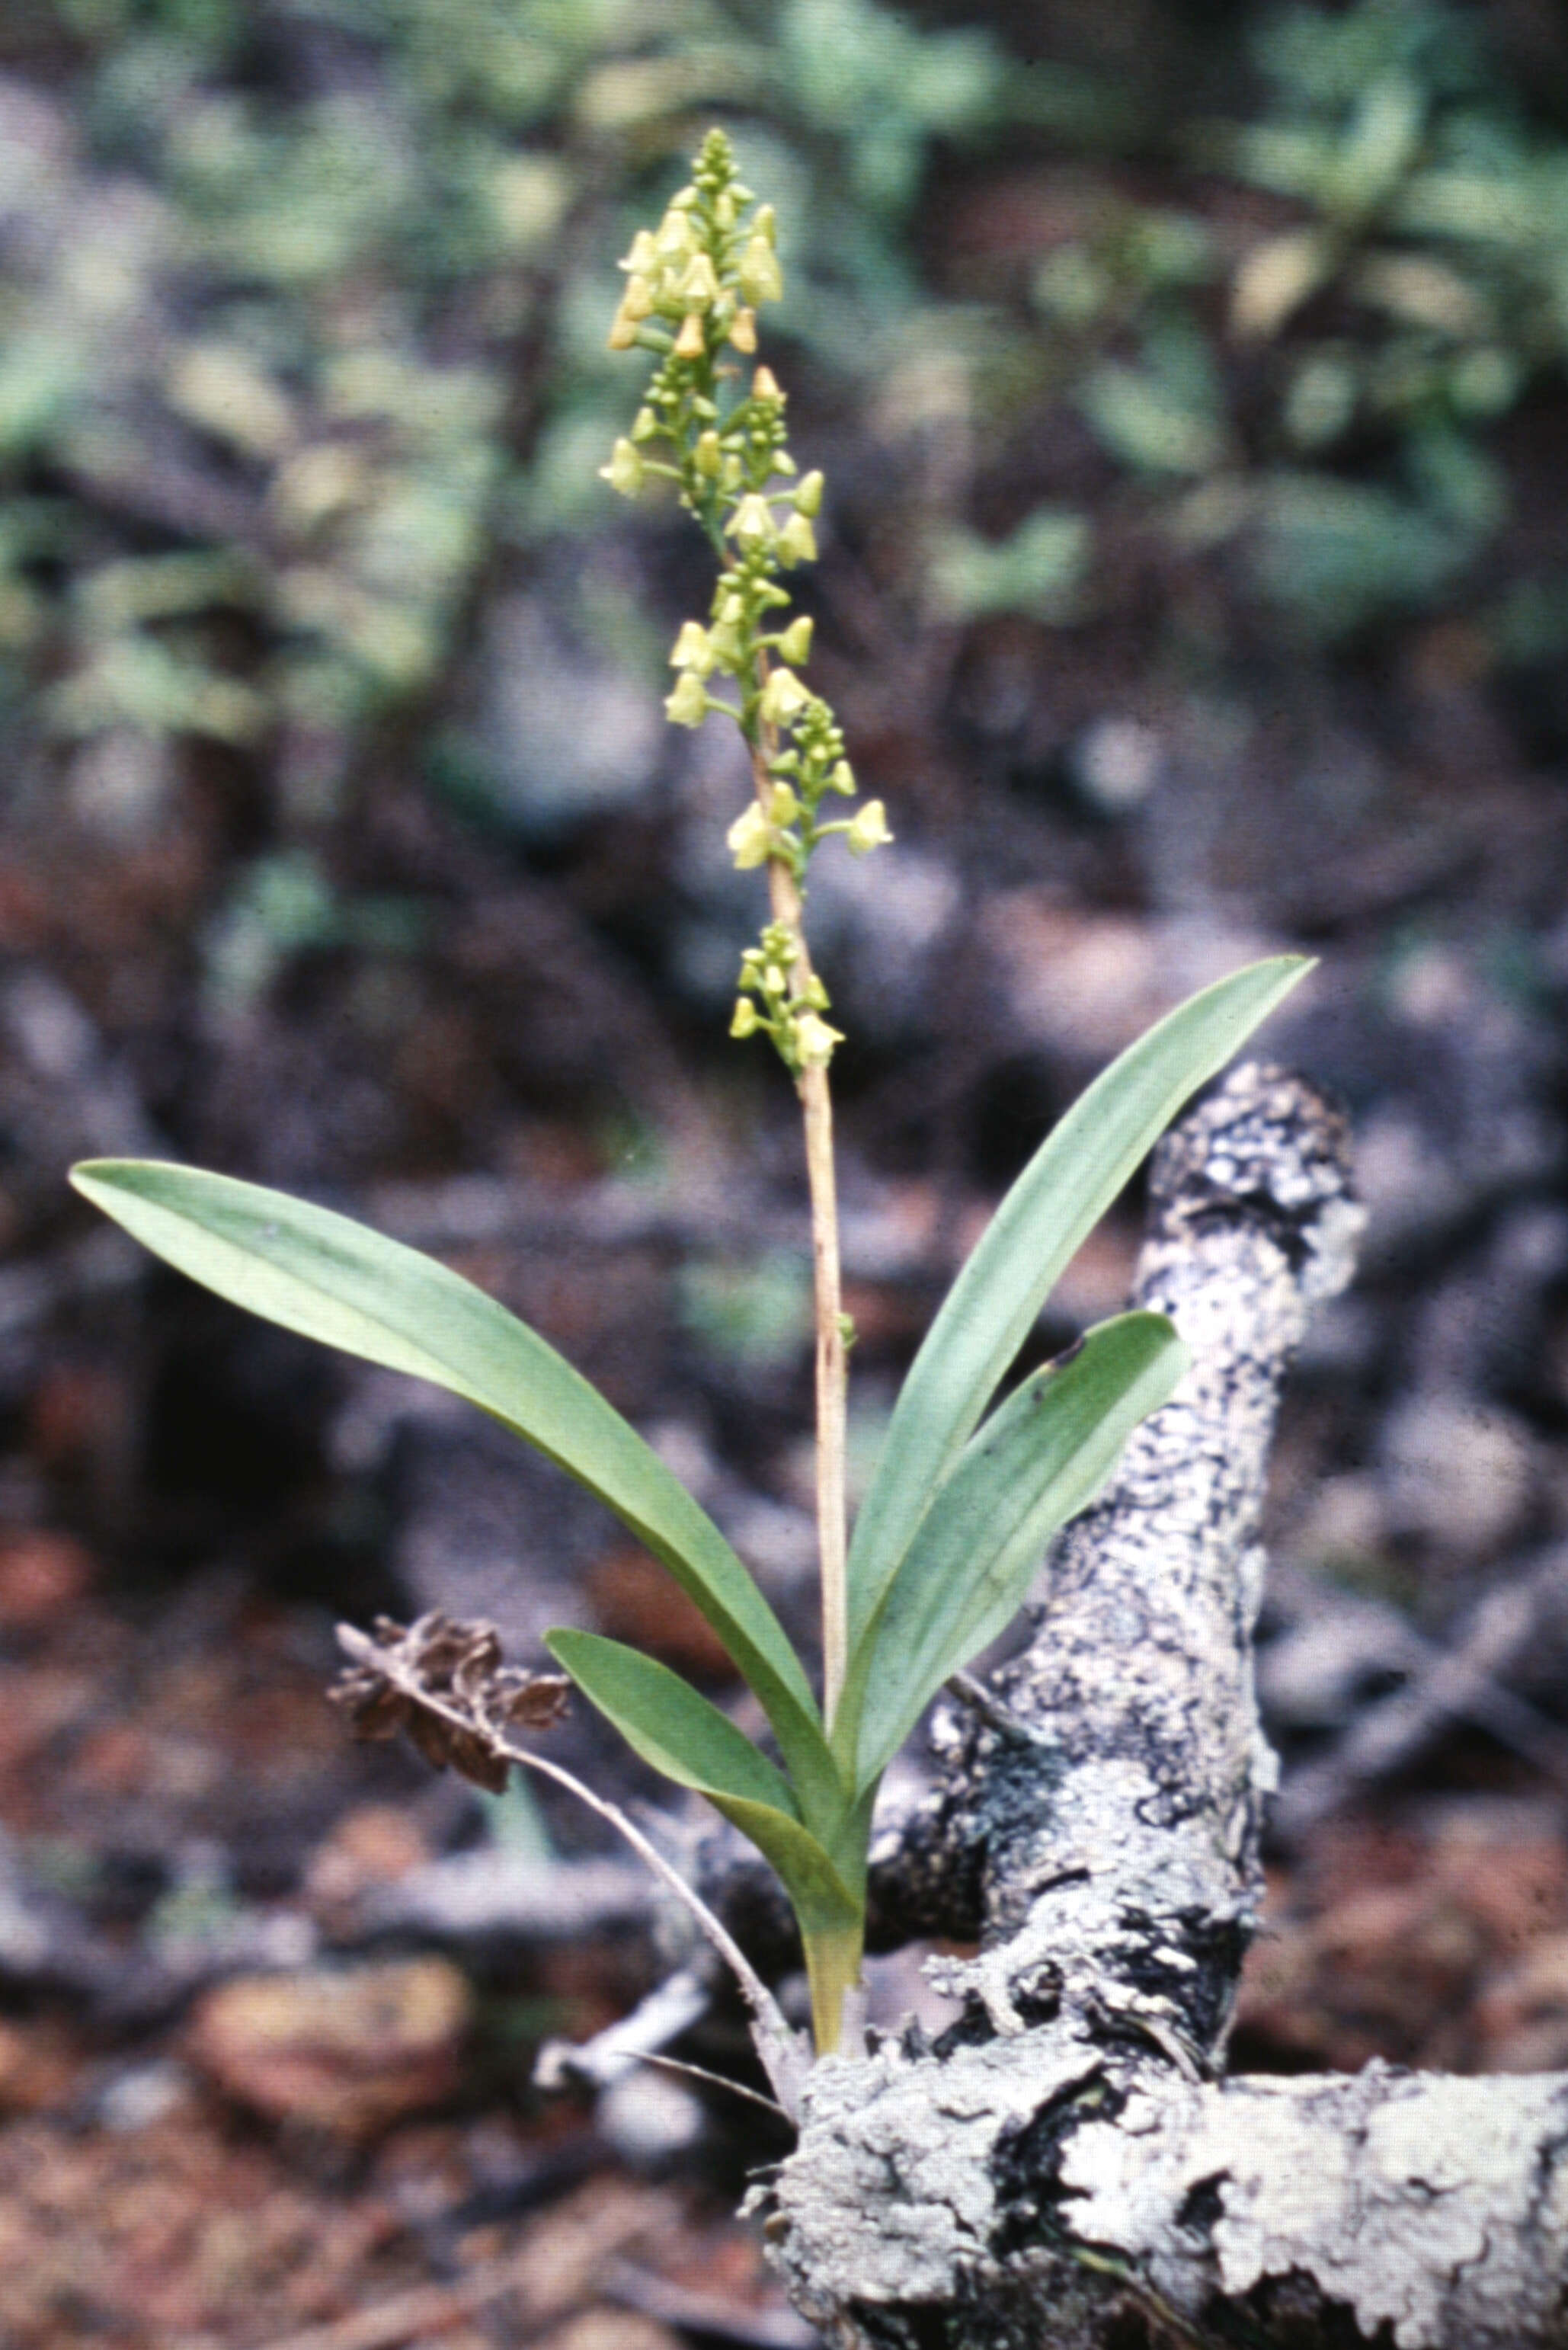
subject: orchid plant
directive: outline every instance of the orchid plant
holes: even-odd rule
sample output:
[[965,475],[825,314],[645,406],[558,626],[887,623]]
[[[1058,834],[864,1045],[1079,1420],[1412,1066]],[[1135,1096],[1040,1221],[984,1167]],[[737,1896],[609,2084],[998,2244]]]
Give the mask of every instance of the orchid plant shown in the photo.
[[829,840],[865,856],[890,839],[882,801],[861,800],[833,709],[805,681],[813,622],[791,612],[787,576],[815,560],[824,477],[798,470],[787,444],[784,394],[757,352],[757,310],[784,291],[772,210],[742,183],[728,138],[713,130],[658,225],[635,238],[609,344],[656,362],[634,422],[603,470],[630,497],[664,484],[707,535],[718,570],[709,611],[679,629],[667,712],[676,724],[732,722],[744,743],[751,792],[727,834],[736,866],[765,877],[767,918],[741,958],[732,1035],[769,1040],[801,1100],[814,1248],[822,1669],[820,1694],[763,1592],[722,1534],[670,1468],[608,1402],[535,1332],[450,1268],[337,1213],[216,1174],[154,1161],[98,1160],[72,1171],[77,1188],[155,1253],[219,1295],[287,1328],[449,1389],[499,1419],[613,1510],[699,1607],[767,1718],[773,1753],[662,1662],[581,1628],[549,1634],[553,1657],[649,1764],[707,1799],[760,1849],[784,1884],[801,1929],[817,2054],[836,2052],[862,1960],[869,1827],[881,1776],[941,1685],[997,1637],[1023,1601],[1051,1535],[1096,1496],[1137,1423],[1170,1397],[1187,1360],[1172,1324],[1148,1311],[1120,1315],[995,1400],[1059,1274],[1179,1108],[1226,1060],[1309,968],[1294,956],[1259,962],[1187,1001],[1123,1054],[1063,1118],[1012,1187],[954,1284],[909,1371],[850,1538],[844,1499],[847,1326],[842,1310],[829,1074],[839,1035],[805,933],[808,867]]

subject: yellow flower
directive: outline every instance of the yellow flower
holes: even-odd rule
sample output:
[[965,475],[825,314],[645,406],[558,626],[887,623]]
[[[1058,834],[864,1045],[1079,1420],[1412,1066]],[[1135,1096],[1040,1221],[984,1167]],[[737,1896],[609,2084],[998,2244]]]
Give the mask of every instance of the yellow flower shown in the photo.
[[675,288],[675,294],[688,310],[704,310],[718,299],[720,288],[711,258],[706,253],[699,252],[691,257]]
[[894,837],[888,827],[883,802],[877,798],[867,802],[853,817],[845,835],[846,845],[853,855],[864,856],[875,848],[890,842]]
[[715,665],[714,648],[707,631],[697,621],[690,619],[683,623],[670,658],[670,666],[703,678],[711,674]]
[[752,493],[742,499],[726,526],[727,532],[743,545],[772,543],[775,536],[775,526],[770,507],[762,494]]
[[744,356],[755,353],[757,343],[754,310],[742,307],[737,310],[729,330],[729,339],[734,348]]
[[697,251],[697,235],[686,211],[672,206],[666,213],[654,240],[656,254],[664,264],[682,264]]
[[709,708],[709,699],[701,678],[693,670],[683,671],[671,693],[666,698],[664,705],[667,716],[671,723],[694,728],[701,724]]
[[798,510],[789,516],[778,536],[777,549],[780,559],[786,567],[792,567],[798,563],[815,561],[818,555],[812,522]]
[[753,1035],[761,1024],[756,1008],[749,999],[742,997],[736,1002],[729,1033],[732,1038],[742,1039]]
[[781,636],[778,642],[778,650],[782,660],[792,665],[803,665],[809,660],[814,625],[811,617],[803,615],[797,618]]
[[685,317],[674,346],[674,356],[686,359],[695,359],[704,356],[706,348],[701,316],[698,311],[691,311]]
[[628,439],[621,437],[615,442],[609,463],[598,469],[599,476],[607,480],[615,490],[627,497],[636,497],[645,483],[645,470],[640,453]]
[[796,1055],[804,1067],[827,1066],[836,1044],[843,1041],[843,1035],[814,1013],[807,1010],[794,1023],[794,1043]]
[[775,726],[786,725],[813,700],[810,692],[786,666],[771,671],[759,702],[759,714],[765,724]]
[[774,845],[772,829],[760,806],[753,801],[728,829],[725,841],[733,857],[736,869],[743,871],[757,868],[767,861]]
[[781,298],[784,291],[782,273],[774,252],[765,237],[753,234],[742,254],[738,274],[739,287],[744,302],[754,307],[763,302]]

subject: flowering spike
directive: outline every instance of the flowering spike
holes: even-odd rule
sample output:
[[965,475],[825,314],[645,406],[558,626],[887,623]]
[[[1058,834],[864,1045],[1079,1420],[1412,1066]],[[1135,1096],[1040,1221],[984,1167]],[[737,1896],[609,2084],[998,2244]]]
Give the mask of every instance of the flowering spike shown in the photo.
[[[639,231],[622,265],[628,281],[610,338],[618,349],[638,343],[664,354],[628,439],[618,440],[605,474],[616,488],[634,495],[650,469],[677,484],[680,500],[705,527],[723,567],[707,619],[683,621],[669,659],[678,676],[664,705],[672,723],[695,729],[715,710],[734,717],[752,751],[756,795],[730,827],[727,845],[740,870],[768,868],[776,908],[794,909],[789,920],[775,919],[742,960],[735,1035],[767,1033],[796,1078],[826,1066],[839,1035],[826,1022],[827,995],[811,966],[798,917],[806,869],[822,839],[837,833],[858,857],[890,838],[882,802],[874,800],[838,823],[822,821],[829,795],[853,800],[857,788],[833,711],[796,673],[811,657],[814,627],[808,615],[789,616],[788,571],[817,557],[815,523],[826,488],[819,469],[800,473],[786,442],[784,393],[766,363],[754,367],[748,393],[736,395],[725,348],[750,357],[757,348],[756,307],[783,295],[774,214],[739,182],[728,139],[716,130],[704,141],[689,185],[671,198],[656,229]],[[740,704],[713,698],[705,683],[717,671],[739,682]]]

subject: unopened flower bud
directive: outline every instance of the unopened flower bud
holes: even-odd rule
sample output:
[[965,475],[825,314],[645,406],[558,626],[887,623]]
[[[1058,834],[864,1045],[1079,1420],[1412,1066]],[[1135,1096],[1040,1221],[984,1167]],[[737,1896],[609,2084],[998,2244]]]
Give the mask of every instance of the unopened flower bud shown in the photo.
[[845,835],[846,846],[855,856],[864,856],[875,848],[890,842],[894,838],[887,826],[884,803],[878,798],[867,802],[853,817]]
[[814,622],[810,617],[803,615],[797,618],[779,638],[778,650],[782,661],[795,666],[804,665],[810,658]]
[[644,485],[645,471],[641,456],[629,439],[622,437],[615,441],[609,463],[598,470],[600,477],[606,479],[616,491],[628,497],[635,497]]
[[813,469],[801,478],[793,494],[796,512],[814,519],[820,512],[825,486],[824,475],[820,470]]
[[762,495],[753,492],[742,499],[726,526],[728,533],[743,546],[770,544],[775,536],[775,526],[770,506]]
[[827,778],[827,788],[845,796],[852,796],[858,788],[849,762],[841,758],[836,763]]
[[698,471],[710,479],[717,479],[722,471],[723,454],[717,431],[710,429],[700,434],[694,452],[694,459]]
[[781,667],[771,672],[763,688],[759,703],[759,714],[764,723],[776,726],[788,724],[813,699],[808,691],[788,668]]
[[732,1038],[743,1039],[755,1034],[761,1024],[755,1005],[748,998],[741,997],[736,1002],[729,1032]]
[[689,310],[705,310],[718,298],[720,288],[711,258],[705,252],[697,252],[690,260],[675,289],[676,296]]
[[744,355],[753,354],[757,347],[755,313],[751,307],[742,307],[736,312],[729,328],[729,339],[735,349]]
[[738,274],[739,290],[747,305],[755,307],[763,302],[781,299],[784,289],[782,273],[774,249],[764,237],[753,235],[742,253]]
[[670,658],[670,666],[706,678],[715,666],[714,650],[708,633],[697,621],[690,619],[683,623]]
[[699,312],[692,311],[686,316],[674,345],[674,357],[685,359],[696,359],[705,356],[706,346],[701,317]]
[[826,1067],[830,1061],[836,1044],[843,1041],[843,1035],[813,1012],[807,1011],[799,1016],[794,1025],[794,1043],[796,1055],[804,1067]]
[[754,371],[752,387],[752,398],[760,401],[783,403],[784,395],[771,369],[766,365],[758,367]]
[[701,724],[709,709],[709,701],[701,678],[693,670],[683,671],[671,693],[666,698],[664,705],[667,716],[671,723],[694,728]]
[[632,426],[630,437],[634,444],[639,444],[656,437],[659,429],[658,419],[650,407],[643,406],[638,411]]
[[815,561],[817,556],[817,548],[812,523],[805,515],[797,511],[789,516],[778,536],[777,549],[781,561],[791,568],[798,563]]
[[[766,817],[760,806],[753,802],[730,827],[726,835],[726,844],[732,854],[736,869],[743,871],[759,868],[767,861],[773,848],[773,834]],[[769,974],[763,974],[765,986]]]

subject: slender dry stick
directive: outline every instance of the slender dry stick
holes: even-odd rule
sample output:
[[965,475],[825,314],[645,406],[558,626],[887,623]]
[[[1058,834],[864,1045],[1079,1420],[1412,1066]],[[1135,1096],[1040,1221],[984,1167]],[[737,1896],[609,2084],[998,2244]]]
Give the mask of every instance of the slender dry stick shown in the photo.
[[[830,1732],[846,1674],[847,1646],[846,1465],[847,1356],[842,1312],[840,1257],[830,1088],[826,1066],[809,1066],[795,1079],[803,1113],[813,1245],[815,1339],[816,1489],[822,1605],[825,1721]],[[786,928],[795,947],[791,985],[797,999],[805,996],[814,975],[805,934],[802,893],[792,868],[781,857],[767,862],[773,918]],[[778,750],[775,731],[763,724],[752,747],[753,781],[759,803],[767,814],[774,785],[768,764]],[[766,683],[766,656],[758,657],[759,676]]]
[[793,2117],[797,2104],[798,2044],[775,1999],[723,1924],[674,1866],[621,1808],[557,1762],[509,1740],[490,1721],[430,1687],[424,1679],[351,1625],[337,1627],[338,1643],[357,1665],[369,1665],[426,1711],[471,1734],[479,1728],[496,1757],[559,1783],[612,1826],[685,1908],[732,1972],[752,2013],[753,2043],[783,2109]]

